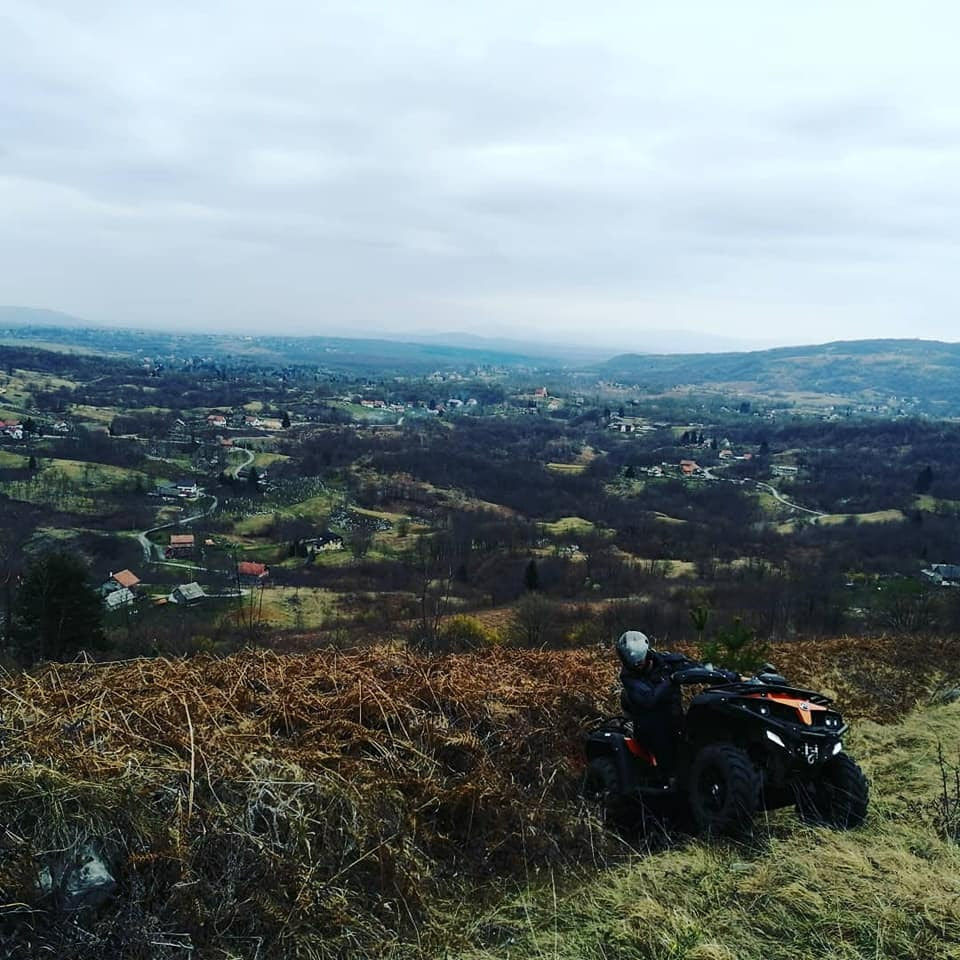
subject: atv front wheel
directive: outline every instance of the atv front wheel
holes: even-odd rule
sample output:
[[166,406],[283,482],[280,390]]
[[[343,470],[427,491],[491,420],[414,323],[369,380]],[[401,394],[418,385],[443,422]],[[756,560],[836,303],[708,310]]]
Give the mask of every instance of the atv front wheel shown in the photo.
[[736,835],[749,830],[760,801],[760,774],[745,751],[730,744],[715,744],[703,748],[696,756],[691,767],[688,784],[688,798],[690,810],[697,825],[702,831],[711,834]]
[[626,828],[633,820],[630,804],[623,795],[617,765],[611,757],[603,756],[592,759],[585,772],[581,794],[585,801],[593,805],[599,819],[607,825],[620,829]]
[[583,797],[590,801],[606,804],[613,797],[617,796],[619,792],[619,777],[616,765],[610,757],[597,757],[590,761],[585,773],[582,790]]
[[866,819],[869,797],[868,781],[859,766],[846,754],[840,753],[826,762],[821,769],[819,777],[798,787],[796,805],[797,814],[804,822],[841,829],[851,829],[861,826]]

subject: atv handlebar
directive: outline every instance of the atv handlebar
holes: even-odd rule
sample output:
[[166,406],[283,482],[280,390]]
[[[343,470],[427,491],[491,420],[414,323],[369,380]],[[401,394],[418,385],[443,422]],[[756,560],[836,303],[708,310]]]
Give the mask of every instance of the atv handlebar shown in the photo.
[[679,685],[686,684],[719,684],[735,682],[740,679],[739,675],[732,671],[714,669],[704,666],[694,666],[675,671],[669,676],[672,682]]

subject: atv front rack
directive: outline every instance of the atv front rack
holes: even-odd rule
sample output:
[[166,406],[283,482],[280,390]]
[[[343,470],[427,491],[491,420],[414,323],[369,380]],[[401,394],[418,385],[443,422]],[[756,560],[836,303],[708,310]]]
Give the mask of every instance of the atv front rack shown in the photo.
[[792,687],[786,684],[775,684],[741,681],[720,685],[716,689],[738,695],[746,695],[758,693],[788,695],[795,699],[804,700],[822,706],[827,706],[833,702],[830,698],[815,692]]

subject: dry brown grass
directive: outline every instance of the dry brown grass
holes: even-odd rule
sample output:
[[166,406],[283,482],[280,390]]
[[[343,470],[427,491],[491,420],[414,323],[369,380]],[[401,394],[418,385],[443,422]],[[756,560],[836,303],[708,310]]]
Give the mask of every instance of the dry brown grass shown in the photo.
[[[0,941],[65,958],[116,956],[173,957],[156,943],[188,943],[199,957],[355,957],[441,954],[450,931],[449,900],[461,896],[472,912],[506,881],[622,859],[624,846],[586,815],[575,796],[582,764],[579,732],[589,718],[616,708],[616,670],[608,648],[557,652],[498,650],[433,658],[383,647],[348,653],[326,650],[299,655],[249,651],[225,659],[141,660],[112,664],[49,665],[34,672],[0,676],[0,820],[7,830],[0,849]],[[849,716],[890,720],[906,711],[957,668],[950,643],[838,640],[778,646],[773,659],[796,683],[828,684]],[[107,852],[120,882],[119,896],[105,910],[78,923],[37,894],[36,867],[51,850],[72,849],[92,840]],[[873,765],[881,771],[890,752],[886,740]],[[134,950],[149,931],[151,947]]]
[[[298,656],[248,652],[227,659],[145,660],[109,665],[56,665],[3,679],[4,738],[0,759],[0,815],[18,841],[10,855],[0,858],[0,903],[15,904],[0,921],[7,936],[47,941],[59,956],[91,956],[134,936],[130,909],[157,931],[174,931],[202,951],[219,943],[217,930],[262,944],[262,956],[360,956],[385,949],[391,938],[427,928],[439,895],[540,866],[574,863],[608,844],[574,802],[579,764],[577,730],[600,709],[611,684],[606,662],[582,655],[505,652],[429,659],[382,648],[349,655],[330,651]],[[68,918],[59,916],[38,896],[31,868],[46,851],[90,842],[109,847],[124,895],[74,943]]]

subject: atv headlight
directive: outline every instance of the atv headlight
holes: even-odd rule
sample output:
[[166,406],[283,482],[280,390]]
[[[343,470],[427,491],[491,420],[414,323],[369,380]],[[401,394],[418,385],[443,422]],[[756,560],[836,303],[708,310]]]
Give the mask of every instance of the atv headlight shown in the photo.
[[842,750],[843,746],[841,741],[837,741],[837,743],[833,746],[832,751],[832,755],[836,755]]
[[774,732],[770,730],[766,730],[766,737],[772,742],[785,749],[785,744],[779,735]]

